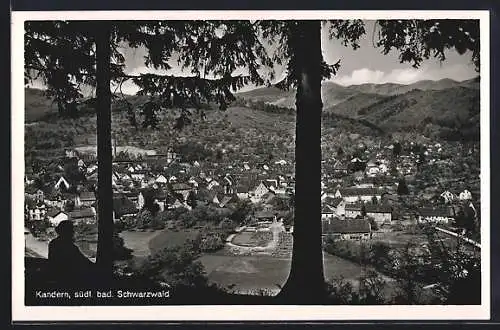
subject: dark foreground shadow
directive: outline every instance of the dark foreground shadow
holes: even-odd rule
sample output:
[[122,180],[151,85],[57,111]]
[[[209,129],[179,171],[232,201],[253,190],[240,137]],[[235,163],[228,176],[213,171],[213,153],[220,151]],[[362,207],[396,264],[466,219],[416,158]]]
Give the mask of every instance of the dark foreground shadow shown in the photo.
[[123,277],[116,276],[111,285],[102,285],[97,277],[86,282],[79,280],[73,283],[69,280],[61,281],[51,275],[48,259],[25,257],[25,305],[30,306],[116,306],[141,305],[145,306],[154,305],[283,305],[284,303],[271,296],[263,296],[241,295],[227,292],[215,286],[191,287],[180,287],[172,288],[160,285],[143,278]]

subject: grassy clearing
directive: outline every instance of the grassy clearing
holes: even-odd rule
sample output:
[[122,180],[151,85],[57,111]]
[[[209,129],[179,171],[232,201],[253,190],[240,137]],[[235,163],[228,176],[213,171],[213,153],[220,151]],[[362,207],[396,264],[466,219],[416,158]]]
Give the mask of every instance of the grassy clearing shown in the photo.
[[161,231],[124,231],[120,233],[120,235],[124,241],[125,246],[133,250],[132,255],[139,257],[144,257],[149,255],[150,253],[149,243],[153,238],[161,233]]
[[199,230],[181,230],[177,231],[169,230],[164,230],[160,232],[149,241],[149,248],[152,254],[157,252],[164,248],[182,245],[186,242],[195,238],[199,234]]
[[[278,285],[282,285],[286,280],[290,271],[291,259],[287,258],[278,258],[267,256],[233,256],[210,254],[205,254],[199,259],[204,266],[208,277],[210,281],[224,287],[230,287],[234,284],[234,290],[245,292],[254,291],[261,289],[269,289],[274,291],[278,289]],[[347,280],[355,281],[362,275],[362,270],[361,266],[353,262],[331,255],[325,254],[324,258],[325,276],[327,280],[334,278],[343,277]]]

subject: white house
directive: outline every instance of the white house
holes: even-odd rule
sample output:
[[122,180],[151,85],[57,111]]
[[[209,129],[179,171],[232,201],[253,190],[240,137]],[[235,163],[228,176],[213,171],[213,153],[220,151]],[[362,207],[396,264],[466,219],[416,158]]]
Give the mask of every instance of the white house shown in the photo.
[[418,214],[419,214],[418,219],[418,223],[448,223],[452,221],[454,217],[451,217],[449,209],[445,207],[443,208],[424,207],[419,209]]
[[44,219],[47,212],[46,206],[43,204],[35,206],[36,207],[32,209],[28,209],[28,212],[29,220],[35,221],[39,221]]
[[373,218],[378,225],[386,224],[390,224],[392,221],[392,210],[390,206],[386,205],[380,205],[367,204],[365,207],[366,215],[369,217]]
[[389,170],[388,166],[385,164],[383,163],[379,165],[379,172],[384,174],[388,172]]
[[366,171],[366,175],[369,177],[373,177],[377,176],[380,172],[380,170],[378,166],[374,164],[375,165],[369,166],[367,166]]
[[207,188],[207,189],[211,190],[212,189],[216,186],[219,186],[220,185],[219,182],[218,182],[215,180],[211,180],[208,185]]
[[62,188],[63,186],[65,189],[69,189],[70,187],[70,185],[66,179],[62,176],[61,176],[59,180],[57,182],[54,187],[58,190]]
[[163,175],[161,174],[156,177],[155,182],[161,184],[166,184],[168,181],[166,177]]
[[262,181],[261,181],[258,186],[254,189],[253,193],[254,197],[258,199],[260,198],[267,193],[271,191],[267,184],[266,184]]
[[336,215],[336,209],[335,209],[329,205],[324,205],[322,208],[321,215],[321,219],[324,220],[333,219]]
[[375,188],[366,188],[351,187],[347,188],[341,188],[336,191],[334,197],[338,197],[343,198],[346,203],[355,203],[359,201],[366,202],[372,201],[373,197],[377,198],[377,200],[381,200],[382,190]]
[[443,198],[446,203],[450,203],[455,199],[455,195],[449,191],[447,190],[446,190],[439,196]]
[[71,219],[70,218],[69,214],[63,211],[60,211],[55,214],[56,215],[50,216],[49,215],[49,220],[48,218],[50,224],[55,227],[56,226],[61,222],[67,220]]
[[348,218],[356,218],[357,216],[361,216],[362,212],[362,209],[361,204],[357,203],[356,204],[352,203],[354,204],[346,204],[344,208],[345,212],[345,217]]
[[462,191],[459,195],[459,199],[462,200],[468,200],[472,199],[472,195],[470,191],[466,190]]

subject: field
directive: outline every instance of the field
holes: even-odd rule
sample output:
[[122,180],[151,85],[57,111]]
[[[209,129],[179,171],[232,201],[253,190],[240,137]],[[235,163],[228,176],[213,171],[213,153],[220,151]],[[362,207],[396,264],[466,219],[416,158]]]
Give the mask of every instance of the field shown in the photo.
[[152,254],[157,252],[166,247],[172,247],[182,245],[189,240],[193,239],[198,235],[199,231],[197,230],[182,230],[178,231],[168,230],[163,230],[156,235],[149,241],[148,246]]
[[417,234],[402,232],[377,232],[373,237],[371,243],[379,241],[390,245],[395,248],[403,247],[410,242],[418,244],[427,242],[427,237],[423,234]]
[[[291,259],[287,258],[279,258],[265,255],[253,256],[229,256],[222,251],[214,253],[204,254],[199,258],[203,265],[210,282],[215,283],[226,288],[231,288],[239,292],[251,292],[255,293],[264,290],[275,293],[286,280],[290,269]],[[194,230],[188,231],[181,231],[163,230],[154,232],[126,231],[121,233],[127,247],[134,249],[133,255],[139,258],[147,256],[150,250],[154,252],[166,246],[173,246],[182,244],[187,240],[194,238],[198,232]],[[362,267],[355,263],[326,253],[324,257],[325,277],[329,279],[343,277],[347,280],[355,281],[362,273]],[[253,233],[248,233],[247,241],[251,240]]]
[[133,250],[132,254],[136,257],[147,257],[150,253],[149,242],[155,237],[161,233],[161,231],[124,231],[119,234],[124,239],[125,246]]
[[[230,256],[218,254],[205,254],[200,259],[205,268],[208,278],[211,282],[227,288],[234,286],[233,290],[244,293],[249,292],[255,293],[263,289],[276,293],[281,285],[285,282],[290,271],[291,259],[285,258],[278,258],[267,256]],[[343,277],[347,280],[354,281],[362,274],[362,270],[361,266],[355,263],[329,254],[324,254],[324,265],[325,277],[328,279]],[[385,281],[391,281],[387,277]]]

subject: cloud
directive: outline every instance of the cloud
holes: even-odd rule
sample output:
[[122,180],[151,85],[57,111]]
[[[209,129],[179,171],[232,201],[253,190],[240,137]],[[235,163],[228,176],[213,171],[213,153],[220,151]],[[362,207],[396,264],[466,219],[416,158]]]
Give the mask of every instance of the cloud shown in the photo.
[[404,69],[394,69],[388,72],[386,72],[379,70],[373,70],[366,68],[353,70],[350,75],[341,75],[333,78],[332,81],[345,86],[362,84],[367,83],[373,83],[378,84],[387,83],[410,84],[422,80],[438,80],[447,78],[459,81],[470,79],[478,75],[477,74],[472,67],[467,65],[457,64],[457,65],[431,67],[433,66],[426,66],[419,69],[410,68]]

